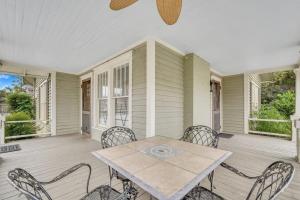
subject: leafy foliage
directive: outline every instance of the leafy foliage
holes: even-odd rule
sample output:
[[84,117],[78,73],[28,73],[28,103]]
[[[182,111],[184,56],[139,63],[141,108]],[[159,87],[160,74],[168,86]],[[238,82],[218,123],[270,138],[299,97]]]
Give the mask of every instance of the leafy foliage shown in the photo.
[[[255,121],[251,121],[249,125],[251,130],[274,133],[285,134],[290,135],[291,133],[291,128],[292,128],[290,123],[282,122]],[[255,113],[258,119],[282,119],[286,119],[286,116],[282,115],[274,106],[270,105],[262,105],[262,106],[259,111]]]
[[[19,123],[7,123],[5,127],[5,136],[12,136],[23,135],[34,134],[35,132],[35,128],[31,123],[25,122],[21,122]],[[6,121],[22,121],[31,120],[31,116],[27,113],[23,112],[17,112],[13,113],[9,114],[11,115],[6,116]]]
[[[289,119],[291,115],[295,112],[295,73],[291,70],[289,71],[277,72],[270,74],[269,81],[263,82],[261,86],[261,99],[262,105],[258,112],[250,113],[259,119]],[[291,135],[292,131],[292,127],[291,123],[285,122],[251,121],[249,125],[251,130],[254,130],[263,132],[267,132]]]
[[276,98],[272,103],[273,106],[279,111],[281,115],[285,116],[287,118],[294,114],[295,110],[295,92],[291,91],[287,91],[287,92],[280,94],[278,94]]
[[261,87],[261,98],[262,96],[261,102],[264,104],[268,104],[275,100],[278,94],[285,93],[283,92],[290,91],[295,91],[295,75],[294,73],[291,69],[290,71],[276,72],[275,72],[271,74],[271,78],[268,82],[264,82]]
[[27,114],[32,118],[34,117],[34,106],[32,97],[30,95],[23,92],[12,92],[7,95],[7,102],[9,105],[10,112],[23,112]]

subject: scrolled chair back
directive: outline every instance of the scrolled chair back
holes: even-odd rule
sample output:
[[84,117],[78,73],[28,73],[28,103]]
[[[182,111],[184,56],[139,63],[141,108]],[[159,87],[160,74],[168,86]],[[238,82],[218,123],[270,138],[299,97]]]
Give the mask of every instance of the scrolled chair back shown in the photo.
[[130,129],[126,127],[114,126],[116,127],[112,127],[104,131],[101,136],[101,141],[102,147],[103,149],[111,147],[129,143],[135,141],[137,141],[136,137],[133,131]]
[[206,146],[217,148],[218,146],[219,137],[219,133],[216,131],[207,126],[202,125],[199,125],[195,126],[191,126],[186,129],[181,140],[187,142],[195,143],[196,144],[200,144]]
[[281,192],[288,186],[292,179],[294,175],[295,170],[292,164],[281,161],[277,161],[272,164],[264,171],[262,175],[258,177],[247,197],[246,200],[272,200],[276,198],[279,194]]
[[50,196],[38,181],[29,173],[23,169],[17,168],[8,172],[8,180],[10,184],[22,194],[29,200],[53,200]]

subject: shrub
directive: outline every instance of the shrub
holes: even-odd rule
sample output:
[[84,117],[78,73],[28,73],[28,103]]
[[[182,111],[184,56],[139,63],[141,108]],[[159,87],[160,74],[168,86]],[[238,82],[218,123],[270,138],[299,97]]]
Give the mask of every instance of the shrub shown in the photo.
[[[255,121],[251,121],[249,125],[251,130],[274,133],[290,135],[292,130],[291,123],[281,122],[273,122]],[[270,105],[262,105],[262,106],[259,111],[255,113],[258,119],[287,119],[286,116],[282,115],[274,106]]]
[[27,113],[32,119],[34,116],[34,111],[33,100],[31,96],[30,95],[23,92],[13,92],[7,95],[7,103],[9,104],[9,108],[10,112],[22,112]]
[[[7,123],[5,127],[5,136],[12,136],[23,135],[34,134],[35,132],[35,128],[32,124],[27,122],[25,123],[19,122],[21,123]],[[15,112],[17,113],[13,113],[7,116],[6,117],[6,121],[20,121],[31,120],[31,116],[24,112]]]
[[295,110],[295,93],[292,91],[287,91],[287,92],[280,94],[278,94],[276,98],[272,103],[273,106],[283,115],[287,118],[294,114]]

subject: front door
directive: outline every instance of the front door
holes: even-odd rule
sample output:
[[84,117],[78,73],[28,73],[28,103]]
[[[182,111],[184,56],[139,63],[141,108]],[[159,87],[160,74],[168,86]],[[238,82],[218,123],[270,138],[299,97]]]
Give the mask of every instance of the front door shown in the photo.
[[212,128],[217,131],[220,132],[221,128],[221,121],[220,104],[220,96],[221,86],[219,82],[213,81],[211,82],[212,100]]
[[85,80],[83,80],[82,83],[81,87],[82,89],[82,132],[85,133],[90,133],[91,131],[91,80],[89,79]]

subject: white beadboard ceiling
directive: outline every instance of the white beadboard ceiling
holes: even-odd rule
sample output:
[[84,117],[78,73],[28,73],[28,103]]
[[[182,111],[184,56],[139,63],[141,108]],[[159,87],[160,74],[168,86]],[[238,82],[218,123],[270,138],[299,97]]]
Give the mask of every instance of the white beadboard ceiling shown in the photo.
[[300,0],[184,0],[181,17],[176,25],[168,26],[160,18],[156,8],[156,0],[141,0],[129,8],[117,12],[109,10],[109,0],[0,0],[0,60],[17,65],[38,67],[72,73],[78,73],[92,65],[118,52],[136,42],[146,37],[154,37],[166,42],[186,53],[194,52],[209,62],[215,70],[225,74],[233,74],[253,70],[277,67],[296,63],[299,59],[300,41]]

